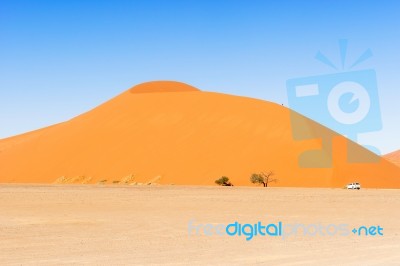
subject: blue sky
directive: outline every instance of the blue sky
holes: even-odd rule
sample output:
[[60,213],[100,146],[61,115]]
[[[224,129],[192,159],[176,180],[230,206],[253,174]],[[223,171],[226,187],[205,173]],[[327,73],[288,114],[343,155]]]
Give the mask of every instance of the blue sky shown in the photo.
[[349,62],[356,59],[365,49],[370,48],[374,56],[353,70],[376,69],[383,124],[383,130],[360,136],[360,141],[377,146],[384,153],[400,149],[400,119],[398,114],[400,70],[400,3],[393,1],[224,1],[102,1],[96,0],[38,1],[0,0],[0,138],[18,134],[69,119],[98,105],[136,84],[151,80],[175,80],[185,82],[204,90],[259,98],[287,105],[286,80],[299,77],[337,73],[314,58],[319,50],[336,63],[340,62],[338,39],[349,39],[348,56]]

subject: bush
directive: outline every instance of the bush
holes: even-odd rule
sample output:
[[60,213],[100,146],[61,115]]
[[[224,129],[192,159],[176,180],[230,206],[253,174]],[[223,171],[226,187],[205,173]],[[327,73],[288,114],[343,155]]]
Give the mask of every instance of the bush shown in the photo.
[[261,174],[253,173],[250,178],[250,181],[254,184],[262,184],[264,183],[264,179]]
[[216,180],[215,183],[221,186],[233,186],[231,182],[230,182],[228,177],[224,176],[222,176],[222,177]]

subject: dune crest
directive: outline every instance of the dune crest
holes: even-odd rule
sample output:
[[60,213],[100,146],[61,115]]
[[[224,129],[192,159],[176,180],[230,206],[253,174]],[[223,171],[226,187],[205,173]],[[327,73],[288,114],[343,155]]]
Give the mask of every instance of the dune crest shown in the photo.
[[164,92],[181,92],[196,91],[200,91],[200,90],[192,86],[188,85],[184,83],[173,81],[151,81],[153,82],[148,82],[137,85],[131,88],[130,91],[132,93],[145,93]]

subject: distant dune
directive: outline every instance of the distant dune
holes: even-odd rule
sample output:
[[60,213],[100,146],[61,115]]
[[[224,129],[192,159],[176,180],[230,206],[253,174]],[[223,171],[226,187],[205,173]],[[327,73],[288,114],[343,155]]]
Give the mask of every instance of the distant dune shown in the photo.
[[[11,183],[109,183],[213,185],[216,179],[224,175],[229,177],[234,185],[251,185],[249,178],[252,173],[272,170],[279,181],[271,186],[328,187],[341,187],[350,182],[359,181],[365,187],[390,188],[400,188],[400,168],[389,162],[376,156],[354,143],[350,143],[342,136],[280,105],[256,99],[202,91],[181,82],[147,82],[132,88],[98,107],[69,121],[36,131],[0,140],[0,181]],[[333,167],[325,168],[299,168],[298,158],[305,151],[322,148],[321,136],[325,139],[332,139],[332,143],[325,144],[320,155],[313,156],[318,164],[322,157],[328,160],[332,157]],[[347,163],[347,145],[354,157],[374,159],[378,163]],[[293,139],[291,120],[310,138],[300,141]]]
[[395,151],[384,156],[388,161],[392,162],[392,163],[397,165],[400,166],[400,150],[396,151]]

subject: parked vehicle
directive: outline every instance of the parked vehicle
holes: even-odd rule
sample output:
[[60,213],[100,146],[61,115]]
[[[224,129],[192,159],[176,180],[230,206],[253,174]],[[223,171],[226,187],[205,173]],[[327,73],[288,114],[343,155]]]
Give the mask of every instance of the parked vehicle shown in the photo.
[[359,190],[361,187],[361,186],[358,182],[354,182],[354,183],[347,184],[346,187],[348,189],[355,189]]

